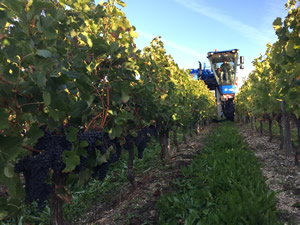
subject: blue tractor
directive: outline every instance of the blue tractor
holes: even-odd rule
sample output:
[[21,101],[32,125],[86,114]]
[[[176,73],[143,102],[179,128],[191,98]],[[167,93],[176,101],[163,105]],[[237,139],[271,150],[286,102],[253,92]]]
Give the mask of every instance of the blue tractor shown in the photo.
[[[217,105],[218,117],[221,118],[224,116],[229,120],[234,120],[234,113],[235,111],[233,102],[236,91],[235,89],[236,85],[236,78],[237,66],[240,66],[240,69],[244,69],[244,57],[238,55],[239,51],[238,49],[233,49],[231,50],[219,51],[215,50],[214,52],[208,52],[207,57],[210,63],[211,67],[210,69],[206,69],[205,63],[203,69],[200,61],[199,64],[199,69],[195,70],[191,70],[191,73],[195,75],[196,78],[204,81],[210,90],[214,90],[216,98]],[[238,60],[240,61],[238,64]]]

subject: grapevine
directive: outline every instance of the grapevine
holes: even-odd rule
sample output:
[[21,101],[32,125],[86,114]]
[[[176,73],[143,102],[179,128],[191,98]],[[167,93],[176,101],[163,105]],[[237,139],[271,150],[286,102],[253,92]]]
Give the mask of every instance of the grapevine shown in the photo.
[[[119,0],[108,0],[95,5],[93,0],[63,1],[28,0],[22,1],[3,0],[0,4],[1,19],[0,26],[2,32],[0,36],[0,160],[0,181],[8,190],[9,198],[5,199],[3,204],[4,219],[17,214],[24,200],[28,203],[36,201],[41,211],[49,201],[50,205],[52,224],[64,224],[62,203],[70,203],[71,195],[67,189],[69,175],[77,177],[86,175],[88,180],[93,176],[101,180],[105,179],[111,164],[118,161],[125,149],[129,155],[128,166],[128,178],[133,185],[135,180],[133,164],[135,153],[141,158],[153,136],[162,143],[162,162],[167,161],[169,151],[164,144],[167,132],[179,126],[185,129],[214,116],[215,101],[213,96],[206,87],[203,81],[192,80],[187,71],[180,69],[171,56],[166,53],[163,42],[159,37],[154,38],[149,47],[145,48],[143,53],[137,49],[134,40],[138,35],[121,9],[126,4]],[[12,201],[15,207],[10,207]],[[62,196],[61,191],[67,193]]]

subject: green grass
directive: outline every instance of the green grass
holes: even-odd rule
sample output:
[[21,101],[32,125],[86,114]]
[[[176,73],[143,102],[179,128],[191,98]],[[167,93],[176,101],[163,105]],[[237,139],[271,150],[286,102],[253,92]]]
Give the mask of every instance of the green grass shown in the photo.
[[205,147],[201,155],[194,160],[191,165],[182,171],[184,178],[175,182],[175,191],[162,197],[157,205],[160,212],[159,224],[166,224],[171,225],[175,224],[196,225],[206,224],[231,225],[245,224],[254,225],[273,225],[277,224],[276,205],[275,193],[269,190],[266,185],[258,161],[239,135],[233,123],[227,122],[219,123],[219,127],[209,136]]

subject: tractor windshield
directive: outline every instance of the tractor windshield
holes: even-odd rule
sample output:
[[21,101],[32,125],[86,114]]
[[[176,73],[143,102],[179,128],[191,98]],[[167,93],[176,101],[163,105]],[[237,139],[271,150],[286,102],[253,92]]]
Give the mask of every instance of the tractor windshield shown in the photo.
[[217,53],[212,54],[208,57],[212,67],[215,78],[219,85],[231,85],[235,83],[237,56],[236,54],[229,52],[224,52],[220,53],[216,52]]
[[234,82],[234,72],[233,68],[234,64],[232,61],[225,61],[223,62],[219,62],[214,64],[215,69],[214,74],[216,74],[216,78],[218,83],[222,83],[231,84]]

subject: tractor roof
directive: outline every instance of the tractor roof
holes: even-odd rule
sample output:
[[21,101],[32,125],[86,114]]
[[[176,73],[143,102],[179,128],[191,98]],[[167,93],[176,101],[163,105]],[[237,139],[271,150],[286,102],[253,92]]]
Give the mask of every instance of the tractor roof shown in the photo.
[[208,52],[207,55],[208,55],[207,58],[209,58],[214,55],[219,55],[219,54],[223,55],[230,54],[235,54],[239,52],[239,50],[237,49],[231,49],[231,50],[215,51]]

